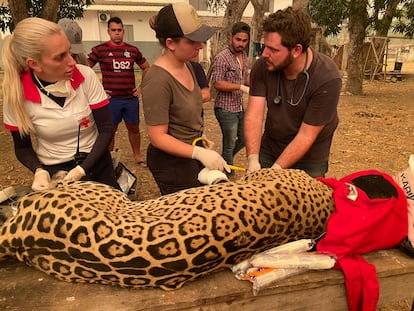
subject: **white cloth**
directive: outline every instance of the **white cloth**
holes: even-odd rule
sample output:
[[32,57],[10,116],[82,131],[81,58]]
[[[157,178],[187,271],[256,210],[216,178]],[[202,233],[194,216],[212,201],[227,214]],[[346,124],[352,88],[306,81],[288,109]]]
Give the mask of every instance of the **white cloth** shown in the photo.
[[406,194],[408,206],[408,238],[412,245],[414,245],[414,154],[411,154],[408,161],[409,167],[405,170],[397,174],[395,178],[398,185],[403,189]]
[[228,178],[226,174],[221,171],[217,170],[211,170],[207,168],[205,168],[200,171],[198,175],[198,179],[201,183],[209,185],[214,184],[225,181],[228,181]]

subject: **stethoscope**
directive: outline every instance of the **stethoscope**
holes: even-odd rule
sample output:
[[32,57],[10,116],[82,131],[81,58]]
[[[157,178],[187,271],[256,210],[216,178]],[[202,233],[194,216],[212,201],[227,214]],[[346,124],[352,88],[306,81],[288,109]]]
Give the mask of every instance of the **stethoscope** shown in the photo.
[[[290,100],[286,101],[292,106],[296,106],[299,105],[299,104],[304,97],[309,81],[309,73],[307,72],[308,56],[308,50],[306,50],[306,54],[305,63],[303,71],[299,73],[298,77],[296,77],[293,88],[292,93]],[[295,89],[296,87],[296,83],[299,77],[299,75],[304,75],[306,79],[305,82],[304,88],[299,99],[295,104],[294,100]],[[276,95],[273,102],[278,105],[282,102],[282,98],[280,94],[280,71],[278,71],[277,76],[277,86]]]

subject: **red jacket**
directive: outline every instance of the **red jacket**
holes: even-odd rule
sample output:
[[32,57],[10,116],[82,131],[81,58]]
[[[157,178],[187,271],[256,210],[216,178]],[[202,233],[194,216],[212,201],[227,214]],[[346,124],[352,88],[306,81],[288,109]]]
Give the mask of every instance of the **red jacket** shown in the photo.
[[374,170],[369,170],[351,174],[339,180],[332,178],[320,178],[318,179],[334,189],[333,194],[336,209],[331,215],[328,221],[325,237],[321,239],[317,245],[317,251],[332,253],[337,256],[337,263],[334,268],[343,270],[347,292],[349,311],[375,311],[379,296],[379,284],[377,279],[375,266],[366,262],[360,255],[376,250],[390,248],[399,244],[407,235],[408,227],[407,220],[408,214],[406,196],[402,189],[396,184],[391,176]]

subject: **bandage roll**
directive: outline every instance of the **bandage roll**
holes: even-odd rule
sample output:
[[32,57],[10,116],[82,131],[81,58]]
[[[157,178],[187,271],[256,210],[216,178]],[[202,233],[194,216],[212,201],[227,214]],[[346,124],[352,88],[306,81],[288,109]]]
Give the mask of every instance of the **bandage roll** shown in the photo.
[[301,240],[289,242],[279,246],[270,249],[263,252],[261,253],[264,254],[281,254],[286,253],[284,254],[300,253],[308,251],[313,248],[315,244],[314,240],[310,239],[301,239]]
[[256,256],[252,258],[250,262],[253,266],[258,267],[278,268],[289,269],[311,269],[315,270],[324,269],[331,269],[335,264],[336,260],[329,255],[316,253],[305,253],[301,254],[264,254],[260,256]]
[[263,256],[269,254],[290,254],[307,252],[314,247],[315,243],[314,239],[300,239],[302,240],[294,241],[269,249],[256,255],[254,255],[249,259],[243,261],[237,264],[232,267],[232,272],[236,274],[236,279],[238,274],[245,274],[249,268],[253,267],[252,260],[257,257]]

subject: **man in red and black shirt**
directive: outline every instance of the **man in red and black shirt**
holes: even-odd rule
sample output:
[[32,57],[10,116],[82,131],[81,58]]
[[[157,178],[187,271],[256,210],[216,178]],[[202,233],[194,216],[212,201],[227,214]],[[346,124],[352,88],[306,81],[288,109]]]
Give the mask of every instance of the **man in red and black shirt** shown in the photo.
[[[141,93],[141,89],[135,85],[134,62],[143,70],[142,79],[150,67],[149,63],[137,47],[123,41],[125,31],[122,20],[117,17],[112,17],[108,22],[108,33],[111,40],[93,47],[88,56],[88,63],[92,67],[98,62],[101,68],[103,85],[110,99],[109,107],[112,113],[112,119],[114,126],[114,136],[119,124],[123,118],[128,132],[128,136],[134,155],[134,159],[137,164],[145,167],[146,165],[141,154],[140,145],[139,114],[139,101],[138,97]],[[114,139],[110,147],[112,151],[114,144]]]

